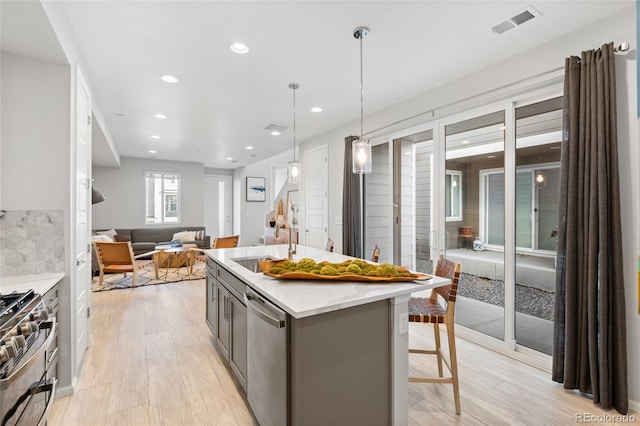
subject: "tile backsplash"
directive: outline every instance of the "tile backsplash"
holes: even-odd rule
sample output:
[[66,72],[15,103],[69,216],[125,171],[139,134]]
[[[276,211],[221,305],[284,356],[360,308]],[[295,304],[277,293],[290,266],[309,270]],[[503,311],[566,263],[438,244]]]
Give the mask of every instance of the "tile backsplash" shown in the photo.
[[0,276],[9,276],[33,274],[56,272],[64,272],[65,265],[64,226],[64,210],[2,210],[0,214]]

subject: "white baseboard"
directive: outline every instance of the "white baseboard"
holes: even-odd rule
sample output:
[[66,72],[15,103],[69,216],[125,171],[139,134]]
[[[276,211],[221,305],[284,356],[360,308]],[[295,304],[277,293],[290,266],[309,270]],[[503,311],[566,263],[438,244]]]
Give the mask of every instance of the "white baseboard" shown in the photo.
[[629,405],[630,413],[631,415],[631,412],[635,413],[636,417],[638,417],[636,413],[640,413],[640,402],[638,401],[629,400]]
[[74,392],[74,387],[72,386],[66,386],[64,387],[57,387],[56,389],[56,393],[55,397],[56,399],[65,397],[73,394]]

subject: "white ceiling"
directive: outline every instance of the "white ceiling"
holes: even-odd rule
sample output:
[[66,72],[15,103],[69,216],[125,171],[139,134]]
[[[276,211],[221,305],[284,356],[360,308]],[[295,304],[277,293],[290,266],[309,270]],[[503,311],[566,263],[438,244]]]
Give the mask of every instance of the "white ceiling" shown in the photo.
[[[110,134],[121,156],[147,158],[149,149],[156,150],[155,158],[199,162],[207,167],[238,168],[292,148],[292,93],[287,84],[298,81],[296,128],[297,142],[303,142],[359,118],[360,106],[359,75],[359,42],[352,36],[354,28],[366,24],[372,32],[364,41],[364,105],[366,114],[404,100],[546,42],[633,5],[636,1],[509,1],[446,1],[400,2],[325,1],[243,2],[193,1],[64,1],[67,15],[85,61]],[[501,35],[493,34],[488,28],[531,4],[541,16]],[[271,122],[290,126],[280,137],[273,137],[263,128]],[[252,51],[243,56],[230,52],[229,45],[236,40],[246,43]],[[162,74],[174,74],[181,82],[167,85],[159,79]],[[153,118],[158,112],[170,116],[166,121]],[[311,106],[322,106],[323,113],[310,113]],[[244,148],[248,145],[256,147],[252,152]],[[150,139],[155,134],[162,136],[160,140]],[[232,156],[237,163],[225,159]]]

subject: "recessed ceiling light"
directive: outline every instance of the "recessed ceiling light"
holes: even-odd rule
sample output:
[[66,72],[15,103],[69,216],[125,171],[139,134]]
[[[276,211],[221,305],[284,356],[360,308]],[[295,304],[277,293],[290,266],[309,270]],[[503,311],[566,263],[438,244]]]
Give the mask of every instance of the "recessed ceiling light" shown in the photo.
[[468,144],[471,142],[469,140],[466,140],[462,141],[462,144]]
[[226,160],[232,161],[234,159],[231,157],[226,157]]
[[157,154],[157,151],[155,150],[149,150],[148,153],[153,154]]
[[249,52],[249,49],[247,45],[243,43],[239,42],[235,42],[230,45],[230,49],[235,53],[240,54],[245,54]]
[[161,119],[167,119],[168,117],[164,114],[157,114],[153,116],[156,118]]
[[315,106],[317,107],[311,107],[311,112],[318,113],[323,111],[324,110],[320,107]]
[[152,135],[151,138],[154,139],[161,139],[161,136],[157,135]]
[[174,76],[170,75],[166,74],[168,75],[162,75],[161,78],[164,81],[168,83],[177,83],[178,81],[178,79]]
[[252,146],[246,146],[245,149],[249,150],[253,150],[255,148]]
[[280,132],[278,131],[272,131],[271,134],[273,136],[279,136],[280,134]]

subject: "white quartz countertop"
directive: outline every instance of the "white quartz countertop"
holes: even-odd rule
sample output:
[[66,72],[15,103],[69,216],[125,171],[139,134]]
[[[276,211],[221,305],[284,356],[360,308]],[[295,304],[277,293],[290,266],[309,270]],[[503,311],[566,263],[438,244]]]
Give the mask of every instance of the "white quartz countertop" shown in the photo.
[[[254,273],[235,262],[233,259],[267,256],[277,259],[287,258],[288,245],[269,245],[267,246],[257,246],[207,250],[206,254],[244,281],[248,285],[295,318],[301,318],[405,295],[448,284],[450,280],[439,277],[424,281],[402,282],[375,284],[361,282],[297,280],[279,280],[260,273]],[[303,258],[311,258],[318,262],[324,261],[338,263],[352,258],[343,255],[322,250],[298,245],[293,261],[297,261]]]
[[16,276],[0,277],[0,293],[7,294],[15,291],[18,292],[25,292],[32,289],[37,293],[43,295],[53,287],[53,286],[64,278],[65,274],[61,272],[59,273],[48,273]]

